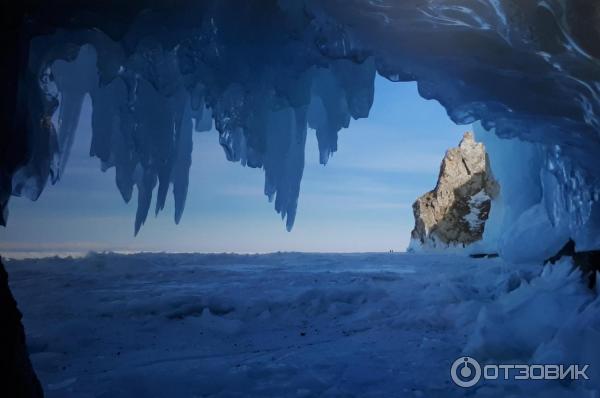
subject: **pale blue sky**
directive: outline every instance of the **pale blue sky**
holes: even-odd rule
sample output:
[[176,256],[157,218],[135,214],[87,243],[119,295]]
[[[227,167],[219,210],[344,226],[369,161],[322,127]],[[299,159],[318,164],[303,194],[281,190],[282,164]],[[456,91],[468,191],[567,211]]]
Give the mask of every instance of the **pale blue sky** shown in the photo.
[[89,102],[85,104],[76,141],[65,174],[57,185],[47,187],[37,203],[21,198],[11,198],[8,228],[0,228],[0,252],[8,256],[32,252],[64,253],[111,250],[128,251],[268,252],[273,251],[370,251],[405,250],[414,223],[411,206],[416,197],[433,188],[437,177],[439,164],[447,148],[457,145],[463,132],[471,127],[453,125],[439,103],[419,98],[415,83],[392,83],[377,77],[374,105],[369,118],[351,122],[350,128],[339,132],[339,149],[326,166],[319,165],[315,133],[310,129],[307,144],[306,164],[295,225],[291,232],[286,232],[285,226],[263,194],[263,172],[226,161],[215,131],[195,134],[193,158],[186,208],[180,225],[174,225],[170,197],[164,211],[156,218],[151,214],[137,237],[132,236],[136,201],[124,204],[114,184],[114,170],[100,173],[98,160],[88,156],[90,140]]

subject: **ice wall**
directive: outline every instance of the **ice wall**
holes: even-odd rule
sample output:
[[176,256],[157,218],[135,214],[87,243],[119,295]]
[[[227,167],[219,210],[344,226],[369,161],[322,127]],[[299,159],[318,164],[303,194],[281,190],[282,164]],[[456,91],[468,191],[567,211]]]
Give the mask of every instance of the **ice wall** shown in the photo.
[[[421,97],[439,100],[455,123],[469,124],[478,121],[501,137],[517,138],[544,147],[538,161],[526,165],[532,174],[539,173],[544,208],[553,226],[567,224],[579,247],[598,247],[598,179],[600,164],[596,159],[600,143],[600,5],[594,1],[416,0],[410,2],[350,0],[186,1],[76,2],[71,0],[27,2],[10,17],[15,35],[2,66],[8,73],[1,143],[16,150],[0,161],[0,199],[5,223],[9,195],[39,196],[48,179],[55,183],[68,158],[68,150],[83,95],[90,94],[93,105],[93,139],[90,153],[102,161],[103,168],[116,167],[118,189],[127,201],[137,192],[136,232],[142,226],[155,196],[157,213],[162,208],[171,185],[176,206],[176,222],[182,215],[188,181],[192,130],[206,130],[213,122],[228,160],[265,169],[265,192],[291,229],[294,220],[301,181],[307,127],[315,128],[323,164],[337,148],[337,134],[354,118],[367,117],[372,101],[375,72],[395,81],[417,80]],[[507,194],[505,205],[508,220],[533,200],[533,187],[525,202]]]
[[494,173],[501,186],[501,193],[492,203],[490,216],[486,225],[482,242],[478,242],[478,250],[486,252],[498,252],[506,259],[519,262],[544,260],[552,256],[571,239],[576,241],[578,250],[585,251],[600,247],[597,234],[591,232],[598,229],[597,200],[599,192],[598,184],[586,185],[581,169],[574,167],[572,161],[561,156],[561,146],[542,143],[524,142],[517,138],[499,138],[493,130],[487,131],[478,122],[475,126],[476,137],[483,142],[488,150]]

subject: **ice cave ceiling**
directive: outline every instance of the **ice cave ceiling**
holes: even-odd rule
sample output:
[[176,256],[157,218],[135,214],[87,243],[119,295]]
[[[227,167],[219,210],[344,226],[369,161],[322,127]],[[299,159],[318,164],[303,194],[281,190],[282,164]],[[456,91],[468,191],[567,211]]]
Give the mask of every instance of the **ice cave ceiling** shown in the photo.
[[157,212],[162,209],[171,185],[175,204],[175,220],[179,221],[185,204],[193,130],[209,130],[213,121],[228,159],[265,170],[265,190],[291,229],[293,225],[302,175],[307,127],[315,129],[323,164],[336,149],[338,132],[354,119],[367,117],[372,104],[375,73],[394,81],[417,81],[421,97],[439,100],[455,123],[468,124],[478,121],[501,137],[515,137],[539,144],[544,154],[543,167],[555,182],[551,189],[546,177],[548,211],[556,224],[558,212],[567,214],[572,227],[600,223],[597,207],[600,170],[600,3],[595,0],[241,0],[30,1],[3,6],[3,39],[6,52],[1,61],[3,92],[0,170],[1,224],[6,224],[10,195],[24,195],[36,200],[48,181],[56,182],[65,166],[83,98],[89,94],[93,103],[91,155],[100,158],[103,168],[116,167],[116,185],[127,202],[137,190],[136,231],[143,225],[155,194]]

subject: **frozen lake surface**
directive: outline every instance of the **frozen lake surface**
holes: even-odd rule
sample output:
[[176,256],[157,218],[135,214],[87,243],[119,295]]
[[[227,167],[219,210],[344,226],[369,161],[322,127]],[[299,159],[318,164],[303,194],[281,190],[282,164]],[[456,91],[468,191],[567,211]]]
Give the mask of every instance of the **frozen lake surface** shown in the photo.
[[[499,259],[472,259],[459,256],[393,253],[377,254],[314,254],[278,253],[262,255],[207,254],[93,254],[77,259],[12,260],[7,263],[11,284],[24,318],[32,360],[48,397],[408,397],[509,396],[508,391],[519,392],[529,385],[483,382],[471,389],[458,388],[450,379],[450,364],[463,354],[478,355],[483,361],[507,353],[507,358],[532,358],[539,344],[556,336],[537,333],[537,323],[547,331],[576,311],[572,308],[535,315],[551,298],[529,305],[528,293],[548,289],[560,301],[563,287],[571,289],[563,294],[580,307],[594,299],[584,286],[565,275],[540,277],[541,265],[514,266]],[[526,334],[517,347],[504,347],[500,341],[507,335]],[[513,321],[524,328],[506,327]]]

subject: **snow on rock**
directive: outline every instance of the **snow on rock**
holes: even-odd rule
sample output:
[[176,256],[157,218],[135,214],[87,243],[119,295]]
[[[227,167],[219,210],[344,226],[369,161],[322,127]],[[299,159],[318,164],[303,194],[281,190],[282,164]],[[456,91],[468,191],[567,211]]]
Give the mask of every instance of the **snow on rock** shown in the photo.
[[468,200],[469,208],[470,212],[463,217],[468,224],[471,231],[476,230],[483,230],[488,214],[489,214],[491,197],[486,193],[485,189],[482,189],[474,195]]
[[473,133],[466,132],[457,148],[448,149],[442,162],[436,187],[416,200],[413,206],[415,221],[415,226],[411,234],[411,244],[410,249],[415,250],[453,246],[463,247],[481,239],[490,209],[491,199],[497,196],[500,189],[492,174],[487,154],[484,145],[475,141]]

